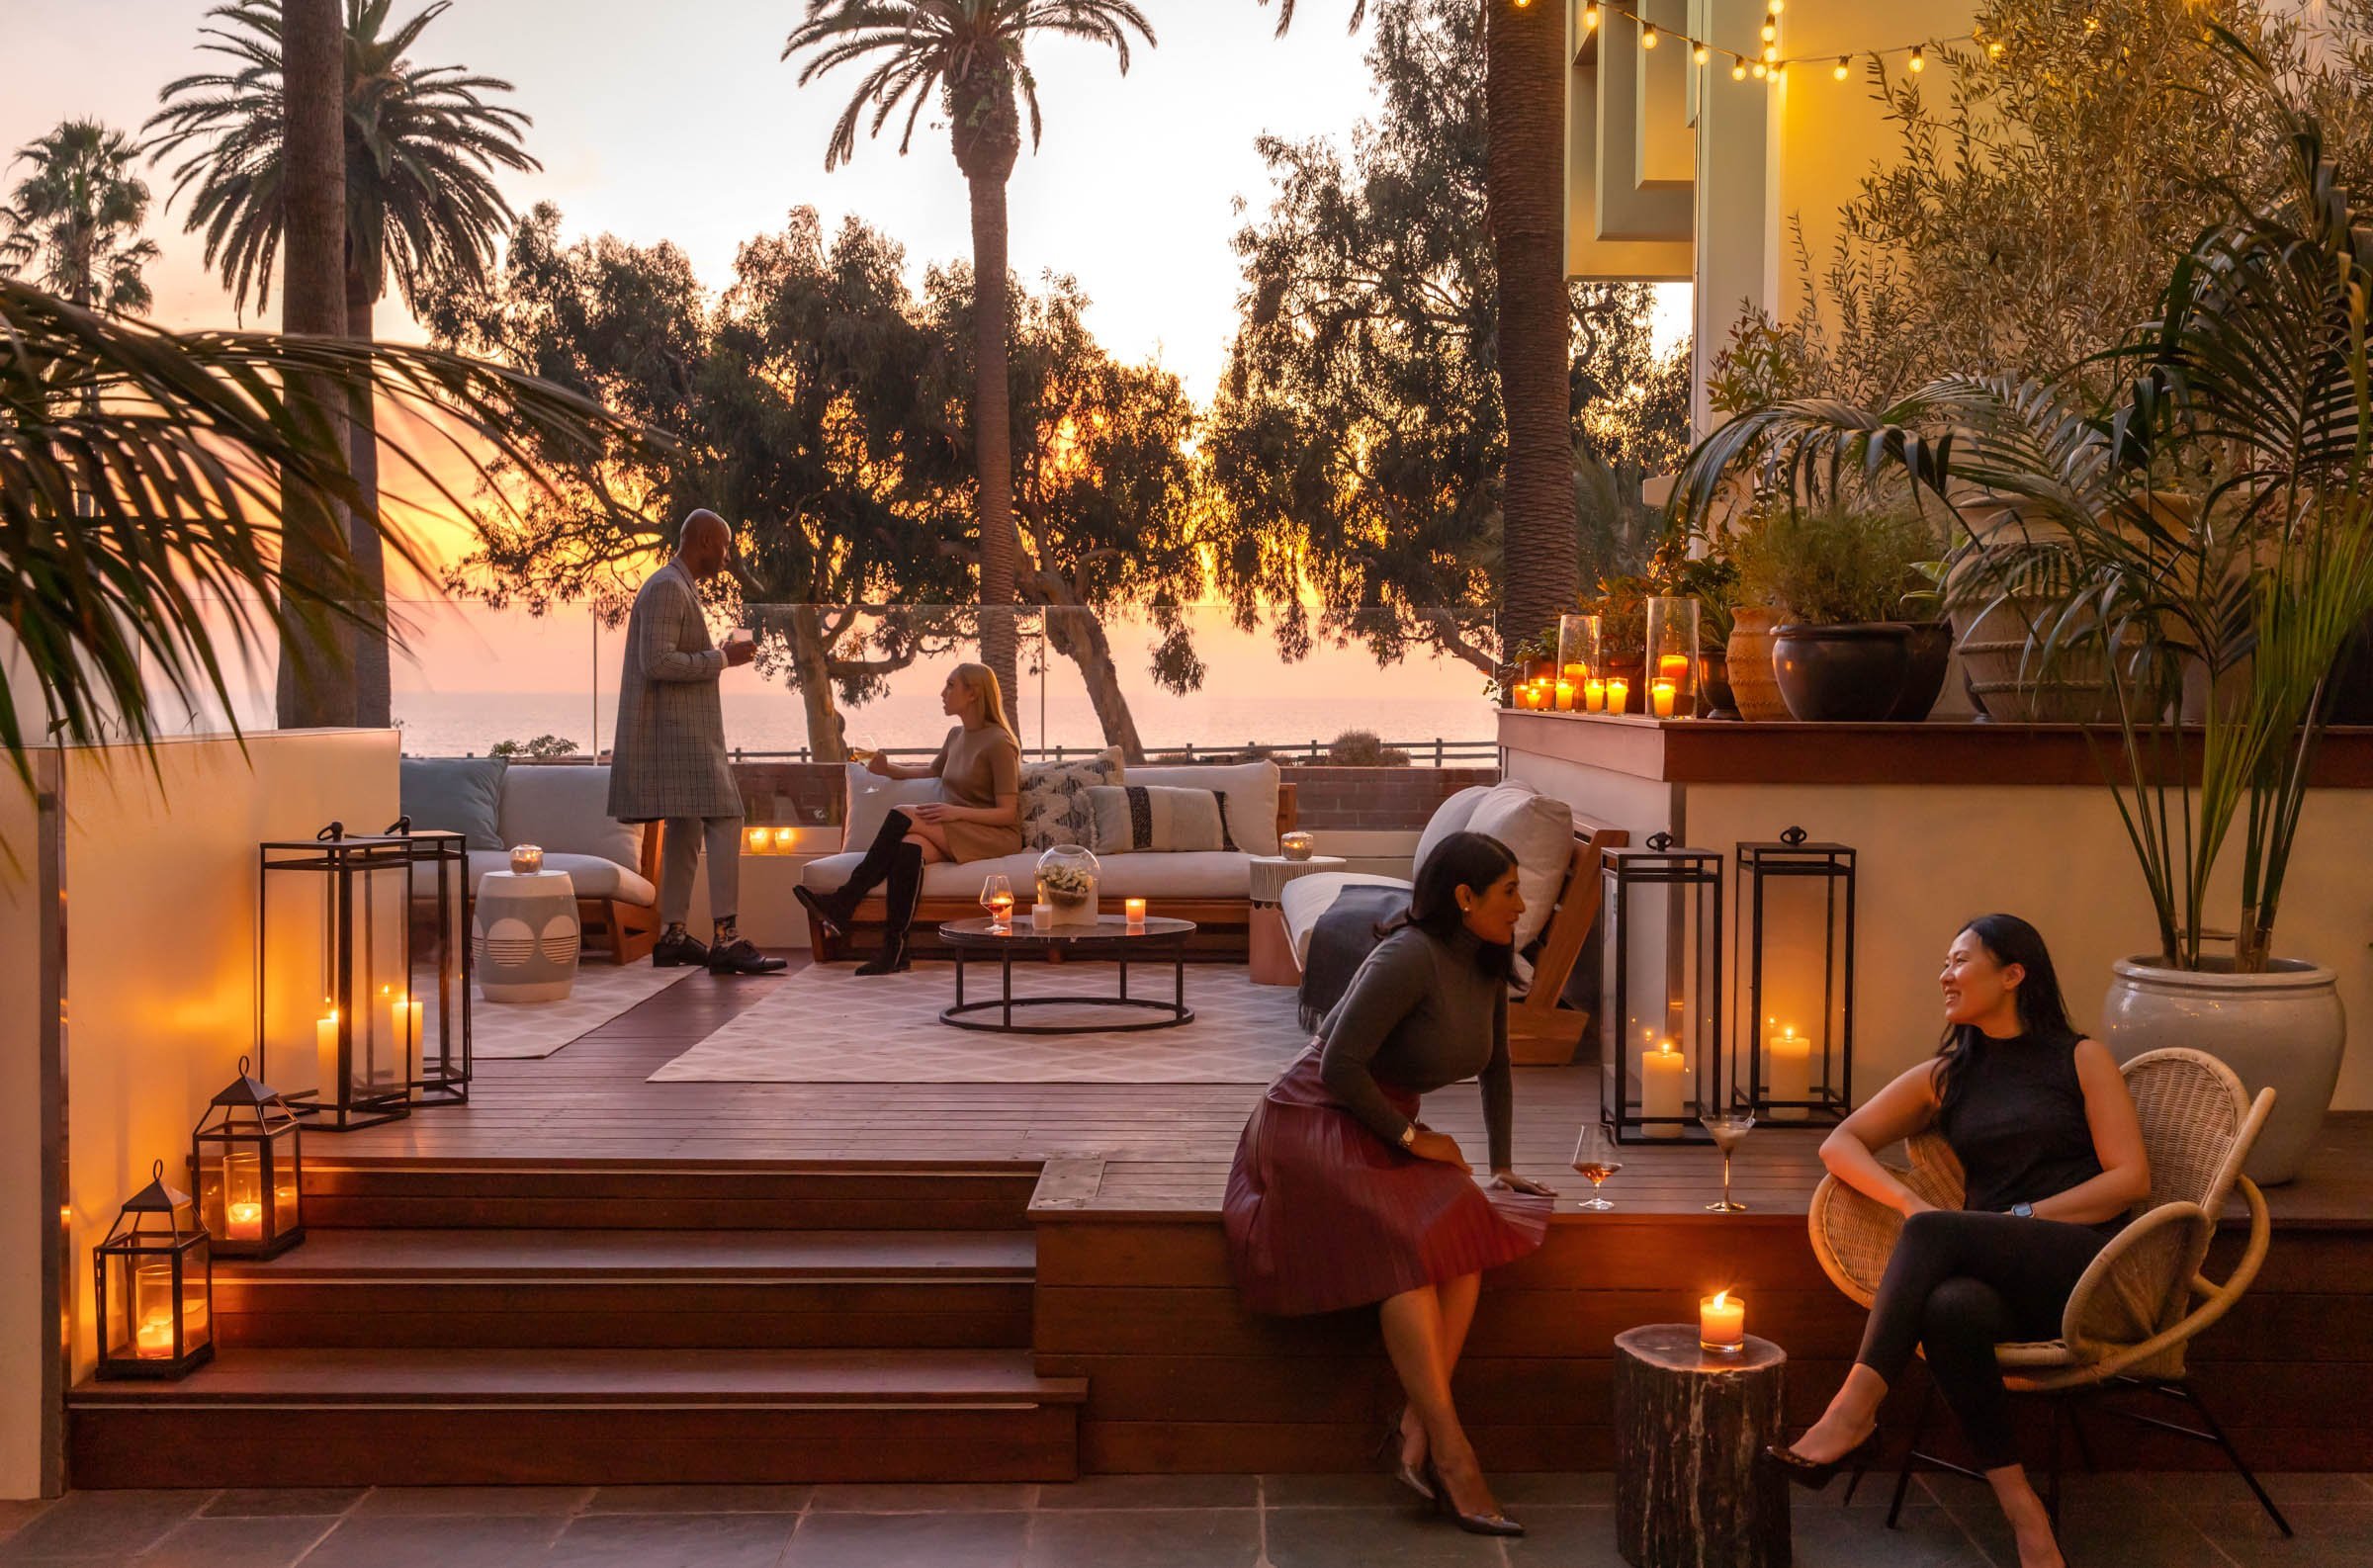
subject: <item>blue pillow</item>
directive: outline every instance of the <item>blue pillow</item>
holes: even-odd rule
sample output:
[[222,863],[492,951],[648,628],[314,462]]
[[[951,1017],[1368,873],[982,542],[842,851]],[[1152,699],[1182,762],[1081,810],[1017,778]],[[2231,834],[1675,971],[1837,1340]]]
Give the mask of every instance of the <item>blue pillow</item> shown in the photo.
[[499,758],[403,758],[400,763],[399,784],[400,809],[415,828],[457,831],[465,835],[467,850],[500,850],[506,847],[497,827],[499,795],[507,761]]

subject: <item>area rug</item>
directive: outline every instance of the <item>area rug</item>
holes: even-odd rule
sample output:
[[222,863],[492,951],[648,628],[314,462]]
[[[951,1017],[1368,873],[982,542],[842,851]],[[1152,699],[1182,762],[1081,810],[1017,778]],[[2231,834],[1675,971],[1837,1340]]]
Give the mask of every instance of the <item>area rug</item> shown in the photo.
[[[1152,1031],[1067,1035],[1007,1035],[962,1029],[939,1022],[938,1011],[953,1001],[953,965],[931,962],[892,976],[858,978],[851,966],[813,966],[792,976],[763,1000],[653,1075],[651,1082],[870,1083],[1268,1084],[1301,1051],[1309,1038],[1297,1023],[1294,988],[1254,985],[1239,966],[1189,965],[1186,978],[1186,1002],[1196,1017],[1183,1026]],[[1116,967],[1107,963],[1016,964],[1014,996],[1116,995]],[[1016,1014],[1033,1023],[1119,1021],[1152,1014],[1048,1006]],[[1131,995],[1168,998],[1174,983],[1168,966],[1131,966]],[[967,965],[966,1001],[997,997],[1000,977],[993,963]]]
[[492,1002],[474,988],[472,1007],[472,1047],[474,1058],[496,1060],[539,1059],[551,1055],[672,985],[701,970],[689,967],[655,969],[647,960],[620,966],[601,960],[581,963],[570,998],[546,1002]]

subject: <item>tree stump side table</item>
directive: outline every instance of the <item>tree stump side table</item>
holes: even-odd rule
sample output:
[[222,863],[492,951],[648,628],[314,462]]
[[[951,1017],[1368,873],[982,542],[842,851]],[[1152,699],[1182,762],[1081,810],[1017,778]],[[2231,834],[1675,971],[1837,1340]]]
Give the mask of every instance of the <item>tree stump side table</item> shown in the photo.
[[1786,1478],[1759,1457],[1765,1444],[1781,1440],[1786,1354],[1778,1346],[1750,1335],[1738,1354],[1722,1355],[1702,1351],[1695,1324],[1638,1327],[1617,1336],[1612,1389],[1617,1445],[1617,1546],[1633,1568],[1786,1568],[1792,1561]]

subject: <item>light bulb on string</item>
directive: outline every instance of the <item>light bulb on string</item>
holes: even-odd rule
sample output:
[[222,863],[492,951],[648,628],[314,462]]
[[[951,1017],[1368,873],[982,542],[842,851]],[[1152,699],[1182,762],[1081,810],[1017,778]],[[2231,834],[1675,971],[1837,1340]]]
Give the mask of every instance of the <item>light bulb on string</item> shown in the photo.
[[1986,47],[1989,58],[1998,58],[2004,53],[2005,45],[2000,40],[1988,41]]
[[1747,74],[1747,67],[1743,59],[1734,59],[1730,74],[1733,80],[1743,80]]
[[1909,60],[1909,69],[1915,73],[1924,71],[1926,64],[1923,47],[1915,44],[1911,49]]
[[1643,24],[1641,39],[1641,46],[1646,49],[1653,49],[1658,45],[1659,38],[1656,27],[1652,24]]
[[1581,19],[1583,27],[1587,30],[1596,29],[1600,22],[1599,7],[1595,2],[1584,6]]
[[1776,19],[1776,14],[1767,13],[1767,18],[1761,29],[1761,38],[1767,44],[1776,41],[1778,31]]
[[1849,74],[1849,57],[1845,55],[1840,55],[1833,70],[1833,78],[1839,81],[1847,81]]
[[1694,47],[1694,62],[1700,65],[1707,64],[1710,60],[1712,51],[1706,44],[1700,44]]
[[1779,51],[1776,44],[1767,44],[1762,51],[1762,59],[1766,64],[1777,63],[1779,56]]
[[1766,79],[1769,74],[1769,68],[1763,60],[1757,60],[1752,67],[1753,75],[1759,80]]

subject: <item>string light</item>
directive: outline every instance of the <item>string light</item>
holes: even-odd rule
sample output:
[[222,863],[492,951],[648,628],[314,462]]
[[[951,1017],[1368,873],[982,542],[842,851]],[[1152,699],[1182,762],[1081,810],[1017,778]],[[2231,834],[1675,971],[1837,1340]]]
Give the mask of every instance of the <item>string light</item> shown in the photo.
[[1587,30],[1596,29],[1600,24],[1599,7],[1595,2],[1585,6],[1582,15],[1582,25]]
[[1778,35],[1776,13],[1767,13],[1767,17],[1761,28],[1761,38],[1767,44],[1775,42]]
[[[1790,63],[1810,63],[1819,56],[1804,56],[1792,60],[1782,56],[1778,40],[1778,19],[1785,9],[1786,0],[1766,0],[1760,48],[1752,53],[1721,47],[1684,34],[1674,33],[1699,66],[1709,64],[1717,53],[1729,57],[1732,81],[1745,80],[1751,73],[1757,80],[1784,81]],[[1605,0],[1604,8],[1638,24],[1641,48],[1659,47],[1667,32],[1620,0]],[[1914,44],[1868,50],[1874,60],[1883,62],[1888,56],[1905,53],[1909,70],[1917,74],[1926,70],[1925,44]],[[1598,30],[1603,25],[1602,0],[1585,0],[1579,17],[1584,31]],[[2003,41],[1984,39],[1982,27],[1972,30],[1973,41],[1987,44],[1989,57],[2000,58],[2008,46]],[[1851,78],[1851,54],[1838,55],[1831,76],[1841,82]],[[2087,34],[2100,31],[2099,18],[2087,15],[2082,21]],[[1513,0],[1520,9],[1531,0]]]
[[1912,45],[1907,68],[1916,73],[1924,71],[1926,64],[1923,47],[1919,45]]
[[1641,47],[1648,49],[1652,49],[1656,47],[1659,42],[1657,28],[1652,24],[1645,24],[1643,28],[1641,39]]
[[2000,40],[1988,41],[1986,47],[1989,58],[1998,58],[2004,53],[2005,45]]
[[1849,73],[1849,55],[1840,55],[1833,70],[1833,76],[1835,80],[1844,81],[1848,79]]
[[1747,74],[1747,68],[1744,60],[1734,60],[1730,73],[1733,80],[1743,80]]
[[1769,74],[1769,68],[1763,60],[1758,59],[1752,66],[1752,72],[1756,79],[1761,80],[1766,78]]
[[1703,44],[1698,44],[1694,50],[1694,62],[1700,65],[1704,65],[1710,61],[1712,52],[1711,48]]

